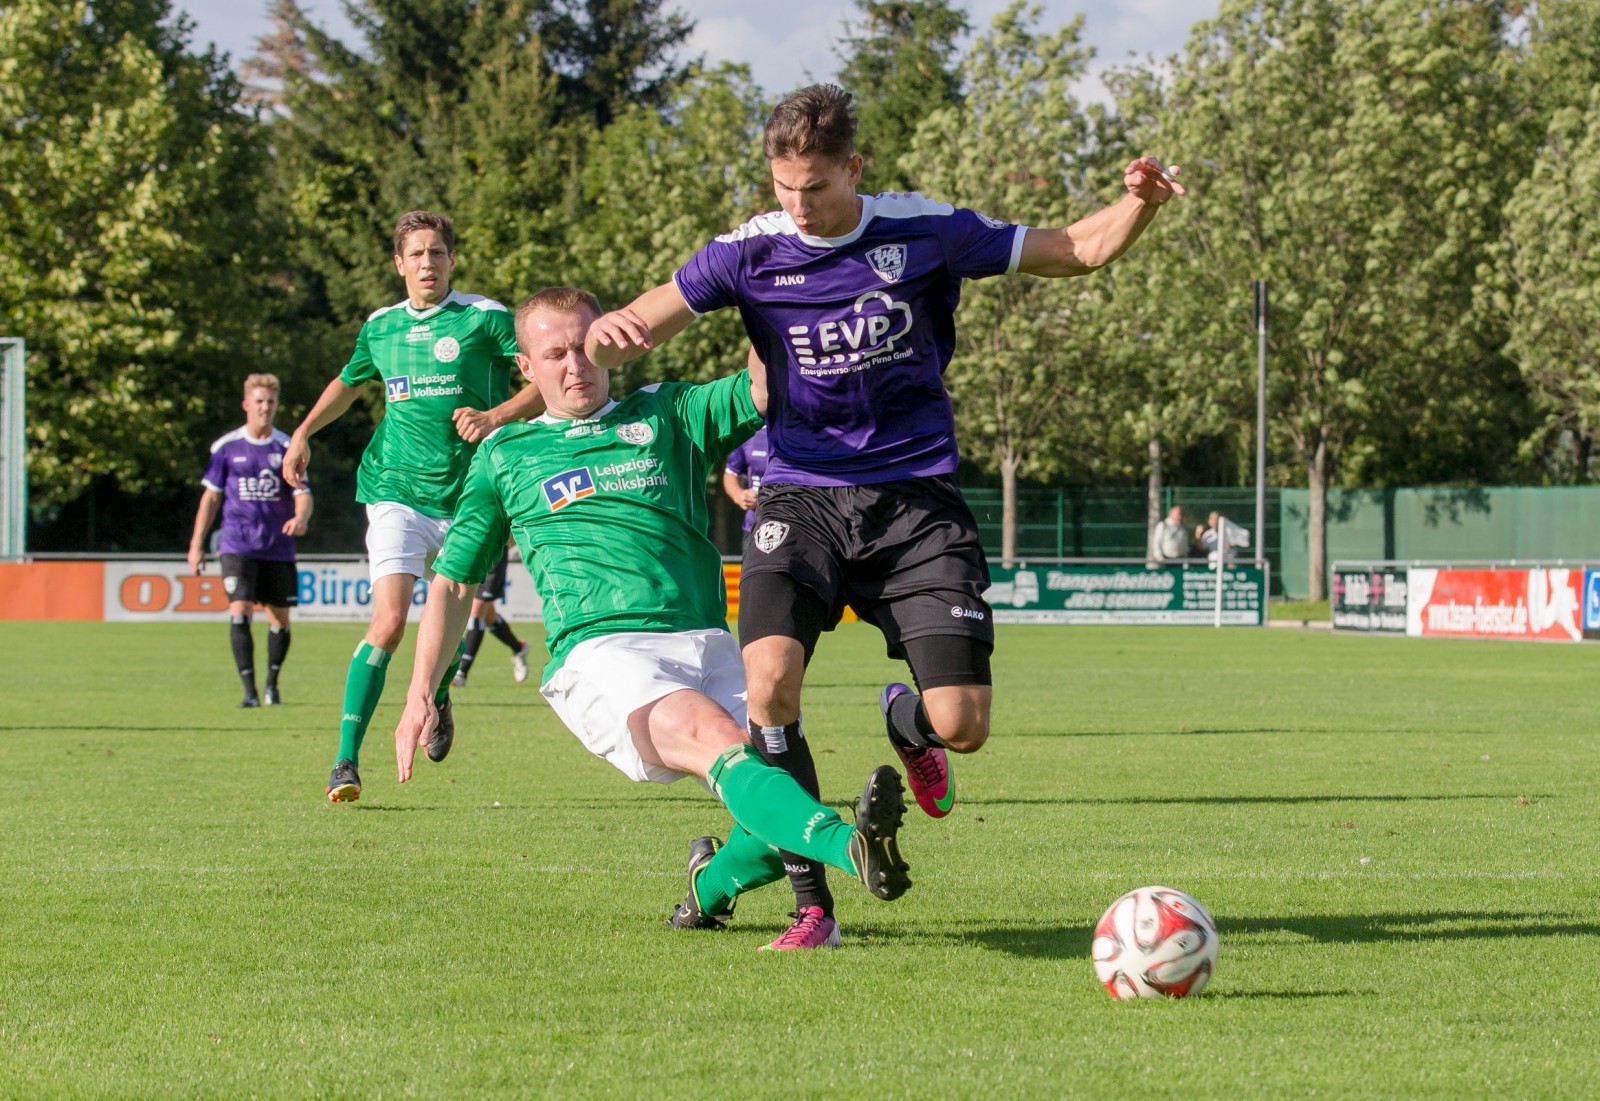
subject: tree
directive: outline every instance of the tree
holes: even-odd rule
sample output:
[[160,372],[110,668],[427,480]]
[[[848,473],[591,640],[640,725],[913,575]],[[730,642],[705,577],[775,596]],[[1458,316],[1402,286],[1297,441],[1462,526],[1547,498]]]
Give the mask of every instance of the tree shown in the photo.
[[960,104],[961,76],[957,61],[958,41],[972,30],[964,13],[945,0],[855,0],[860,23],[848,23],[841,56],[840,84],[854,95],[859,126],[857,146],[866,159],[862,190],[869,192],[910,190],[909,178],[900,166],[919,122],[937,108]]
[[1294,450],[1310,489],[1310,595],[1324,597],[1326,490],[1341,474],[1374,482],[1396,469],[1441,469],[1444,453],[1465,461],[1501,437],[1517,392],[1498,348],[1503,339],[1471,309],[1474,274],[1497,234],[1499,212],[1527,160],[1507,69],[1512,58],[1502,8],[1469,0],[1226,0],[1217,19],[1198,25],[1140,136],[1184,165],[1198,187],[1196,201],[1176,211],[1167,239],[1184,252],[1190,292],[1245,341],[1250,282],[1266,276],[1274,289],[1270,399],[1274,433]]
[[1494,270],[1502,274],[1493,305],[1509,320],[1508,351],[1526,377],[1542,416],[1538,444],[1547,455],[1561,456],[1560,441],[1569,441],[1571,458],[1566,476],[1588,482],[1596,437],[1600,432],[1600,218],[1594,210],[1594,197],[1600,193],[1600,90],[1590,90],[1585,110],[1569,108],[1557,112],[1531,173],[1518,186],[1506,210],[1507,230]]
[[[770,173],[760,151],[765,112],[758,92],[744,67],[728,66],[708,72],[693,69],[665,111],[636,106],[623,112],[587,149],[581,172],[584,212],[570,233],[568,268],[612,307],[626,303],[647,288],[662,283],[704,244],[771,206]],[[614,373],[614,383],[624,390],[662,378],[704,381],[743,367],[748,343],[734,311],[718,311],[644,359]]]
[[30,475],[35,505],[58,505],[78,497],[96,476],[114,475],[122,490],[137,492],[178,476],[192,478],[199,428],[253,366],[266,307],[259,189],[264,152],[253,119],[239,110],[240,86],[214,51],[188,52],[189,22],[173,18],[167,0],[125,0],[115,3],[20,0],[0,7],[0,328],[28,339]]
[[663,0],[554,0],[537,20],[537,30],[544,41],[549,65],[558,75],[558,90],[565,118],[581,114],[599,128],[606,127],[628,105],[663,107],[689,70],[675,59],[677,51],[685,44],[695,25],[680,12],[662,13]]
[[[1002,556],[1015,555],[1017,478],[1097,470],[1107,452],[1106,435],[1115,429],[1106,414],[1105,360],[1083,321],[1094,313],[1102,289],[1085,280],[1040,280],[1012,277],[968,284],[960,312],[955,356],[946,374],[965,457],[1000,475],[1002,486]],[[974,45],[961,70],[967,91],[964,101],[932,112],[918,127],[909,152],[900,163],[918,189],[1018,224],[1061,227],[1098,204],[1088,185],[1090,121],[1069,91],[1083,74],[1092,52],[1080,45],[1081,16],[1050,35],[1036,35],[1030,25],[1039,12],[1014,2]]]

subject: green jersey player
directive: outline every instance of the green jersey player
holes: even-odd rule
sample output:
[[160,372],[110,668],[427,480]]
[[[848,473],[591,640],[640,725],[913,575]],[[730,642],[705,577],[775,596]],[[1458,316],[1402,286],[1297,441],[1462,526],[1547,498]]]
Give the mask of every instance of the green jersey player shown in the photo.
[[688,896],[669,921],[677,927],[720,928],[739,891],[783,878],[782,848],[855,874],[878,898],[896,898],[911,884],[895,840],[904,806],[899,774],[884,765],[869,777],[852,826],[814,799],[787,773],[762,761],[746,740],[742,658],[728,627],[720,558],[707,533],[706,478],[719,461],[762,424],[749,371],[704,385],[662,382],[611,402],[608,374],[585,356],[584,337],[601,310],[591,293],[552,287],[530,298],[517,311],[520,369],[542,392],[547,412],[531,422],[505,426],[484,442],[472,464],[421,620],[407,707],[395,734],[399,780],[409,779],[415,751],[436,725],[435,690],[465,625],[472,593],[514,536],[542,599],[550,654],[540,690],[566,725],[596,754],[636,781],[672,782],[688,774],[700,778],[729,809],[736,823],[727,844],[705,837],[691,845]]
[[[517,350],[511,317],[503,305],[487,298],[451,291],[450,278],[456,259],[451,219],[426,211],[411,211],[401,216],[394,231],[394,265],[406,285],[407,299],[373,313],[363,325],[349,363],[329,385],[293,436],[283,459],[283,475],[292,486],[301,487],[310,456],[308,439],[351,407],[364,384],[379,380],[385,388],[385,414],[364,452],[358,473],[357,500],[367,507],[372,613],[370,625],[348,668],[338,748],[326,793],[331,802],[353,801],[360,796],[359,749],[383,689],[388,662],[402,640],[417,578],[427,576],[441,545],[477,444],[497,427],[539,411],[541,400],[535,386],[510,397],[510,369]],[[430,760],[443,760],[453,737],[448,674],[437,690],[442,721],[427,749]]]

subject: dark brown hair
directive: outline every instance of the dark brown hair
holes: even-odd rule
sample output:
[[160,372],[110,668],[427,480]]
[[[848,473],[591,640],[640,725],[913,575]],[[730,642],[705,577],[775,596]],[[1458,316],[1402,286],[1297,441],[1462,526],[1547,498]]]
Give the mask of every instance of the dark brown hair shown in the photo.
[[816,84],[801,89],[783,98],[774,109],[766,122],[764,136],[764,155],[769,161],[810,154],[820,154],[847,161],[853,154],[857,123],[852,110],[852,95],[835,84]]
[[397,221],[393,236],[394,256],[402,255],[406,238],[413,232],[425,229],[435,230],[442,239],[448,253],[453,256],[455,249],[455,240],[452,220],[449,217],[424,210],[413,210],[405,213]]

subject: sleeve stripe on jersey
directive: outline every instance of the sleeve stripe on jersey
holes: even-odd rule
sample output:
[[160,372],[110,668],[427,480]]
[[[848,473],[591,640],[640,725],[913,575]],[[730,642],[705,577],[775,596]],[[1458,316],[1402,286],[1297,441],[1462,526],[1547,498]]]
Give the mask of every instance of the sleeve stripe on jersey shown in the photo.
[[220,449],[229,443],[241,438],[245,435],[246,428],[242,427],[226,433],[213,442],[210,448],[210,453],[214,454]]
[[1015,274],[1019,267],[1026,236],[1029,231],[1028,227],[1019,225],[1016,229],[1009,265],[1006,270],[1006,274]]
[[724,243],[735,243],[749,238],[762,236],[799,235],[799,230],[785,211],[775,211],[760,215],[744,223],[732,232],[719,236],[715,240]]
[[[673,272],[672,279],[674,284],[685,301],[694,317],[698,318],[706,315],[695,309],[687,293],[681,283],[678,281],[682,270]],[[725,238],[718,238],[719,242]]]
[[216,485],[206,479],[202,479],[201,485],[207,489],[220,494],[224,492],[223,488]]
[[509,312],[503,304],[495,300],[480,295],[457,292],[454,296],[462,303],[483,311],[492,311]]

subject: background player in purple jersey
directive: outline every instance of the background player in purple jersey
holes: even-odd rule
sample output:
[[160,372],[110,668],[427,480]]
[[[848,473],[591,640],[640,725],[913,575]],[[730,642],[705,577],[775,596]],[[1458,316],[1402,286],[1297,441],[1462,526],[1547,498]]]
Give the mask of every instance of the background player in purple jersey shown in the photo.
[[290,436],[272,426],[279,403],[279,380],[272,374],[252,374],[245,379],[243,407],[247,415],[246,425],[219,438],[212,445],[187,560],[197,574],[204,571],[206,538],[220,510],[222,517],[219,551],[224,588],[229,597],[231,648],[246,693],[239,707],[259,707],[263,699],[257,695],[251,618],[256,602],[265,605],[269,619],[268,668],[263,697],[269,706],[282,703],[277,680],[290,645],[289,608],[297,604],[296,538],[304,534],[313,510],[310,488],[295,490],[282,479],[281,467]]
[[[748,679],[752,743],[816,791],[815,767],[798,722],[803,672],[821,632],[836,625],[847,603],[883,633],[891,656],[906,659],[921,694],[898,682],[884,687],[879,706],[921,808],[937,818],[949,812],[955,795],[945,751],[975,752],[989,737],[993,619],[982,595],[990,580],[976,525],[952,477],[958,462],[953,411],[941,378],[954,350],[955,314],[963,279],[1017,273],[1056,278],[1088,274],[1120,257],[1181,186],[1153,157],[1136,158],[1124,170],[1126,193],[1119,201],[1062,229],[1030,229],[910,194],[857,195],[861,169],[849,94],[834,85],[812,85],[781,100],[766,123],[764,146],[780,207],[707,244],[665,283],[596,322],[589,333],[589,354],[608,368],[638,357],[713,309],[735,307],[768,374],[767,421],[772,450],[742,571],[739,630]],[[791,869],[797,892],[796,938],[820,946],[832,930],[831,900],[819,869],[793,859]]]
[[767,429],[763,426],[756,434],[728,455],[723,478],[723,487],[726,494],[744,513],[742,527],[744,548],[748,549],[750,534],[754,527],[756,501],[759,488],[769,464],[770,452]]

